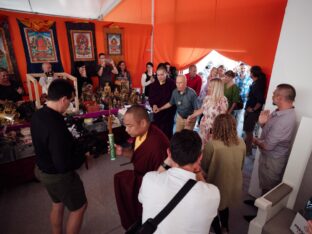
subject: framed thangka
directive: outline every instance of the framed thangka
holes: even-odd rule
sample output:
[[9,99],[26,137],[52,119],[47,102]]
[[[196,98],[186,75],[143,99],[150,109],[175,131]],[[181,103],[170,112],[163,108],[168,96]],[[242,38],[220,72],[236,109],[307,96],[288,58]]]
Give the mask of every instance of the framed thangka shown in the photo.
[[122,53],[122,37],[120,33],[107,33],[107,50],[109,55],[121,55]]
[[53,31],[50,29],[46,31],[41,32],[35,31],[29,28],[24,28],[25,37],[27,44],[30,60],[31,63],[39,63],[48,62],[53,63],[58,62],[58,58],[57,58],[55,46],[54,42]]
[[95,56],[94,49],[92,31],[84,30],[72,30],[70,31],[73,54],[74,61],[86,61],[95,60]]
[[12,64],[11,57],[8,46],[5,34],[4,28],[2,27],[0,27],[0,67],[7,69],[9,74],[13,74],[14,72]]

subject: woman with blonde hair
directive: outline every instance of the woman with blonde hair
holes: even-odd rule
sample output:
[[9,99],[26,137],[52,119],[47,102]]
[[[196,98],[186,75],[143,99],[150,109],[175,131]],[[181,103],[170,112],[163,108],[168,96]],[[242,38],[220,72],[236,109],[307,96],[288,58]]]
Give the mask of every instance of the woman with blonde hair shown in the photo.
[[202,107],[194,112],[194,113],[187,118],[188,122],[190,122],[196,117],[202,114],[204,115],[200,122],[200,135],[204,144],[210,139],[212,131],[212,125],[214,120],[219,114],[226,113],[228,107],[228,103],[227,99],[224,95],[224,85],[220,79],[213,79],[208,82],[207,95],[203,101]]
[[[228,233],[229,231],[228,223],[229,215],[229,208],[230,204],[237,204],[241,196],[243,178],[242,171],[244,160],[246,153],[246,146],[243,140],[238,137],[236,127],[236,119],[230,114],[220,114],[215,118],[213,126],[213,133],[212,138],[204,147],[203,154],[203,158],[201,163],[202,171],[207,182],[215,185],[219,189],[221,198],[218,215],[214,220],[212,224],[216,234],[220,233]],[[220,222],[221,220],[222,232],[220,226]]]

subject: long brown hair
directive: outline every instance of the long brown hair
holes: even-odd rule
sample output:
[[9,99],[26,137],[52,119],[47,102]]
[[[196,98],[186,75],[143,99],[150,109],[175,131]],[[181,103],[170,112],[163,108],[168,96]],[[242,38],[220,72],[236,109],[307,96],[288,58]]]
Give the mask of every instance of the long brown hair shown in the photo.
[[231,144],[238,145],[239,143],[236,127],[236,121],[234,117],[232,115],[228,114],[220,114],[215,118],[212,131],[213,133],[213,139],[222,141],[226,146],[230,146]]

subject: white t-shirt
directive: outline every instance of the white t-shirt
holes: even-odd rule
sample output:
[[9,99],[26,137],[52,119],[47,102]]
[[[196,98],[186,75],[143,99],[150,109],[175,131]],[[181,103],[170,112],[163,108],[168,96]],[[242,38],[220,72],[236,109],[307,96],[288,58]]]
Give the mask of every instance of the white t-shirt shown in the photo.
[[[211,222],[217,214],[217,212],[220,200],[220,194],[218,189],[216,186],[200,181],[199,180],[188,193],[163,221],[159,224],[155,233],[161,233],[166,234],[171,233],[188,234],[192,233],[203,234],[209,233]],[[142,204],[143,208],[142,224],[149,218],[154,218],[169,202],[189,179],[195,179],[195,174],[191,172],[178,168],[172,168],[162,173],[156,172],[150,172],[145,175],[143,179],[139,194],[139,200]]]

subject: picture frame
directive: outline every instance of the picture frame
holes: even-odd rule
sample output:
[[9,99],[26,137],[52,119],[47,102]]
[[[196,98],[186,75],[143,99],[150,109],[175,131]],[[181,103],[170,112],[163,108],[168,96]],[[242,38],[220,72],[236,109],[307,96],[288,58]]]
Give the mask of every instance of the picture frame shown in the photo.
[[24,28],[24,31],[28,49],[30,59],[30,63],[41,63],[48,62],[53,63],[58,62],[55,46],[53,31],[51,29],[46,31],[42,32],[33,31],[32,29],[28,28]]
[[121,33],[107,33],[107,53],[110,55],[122,55],[122,37]]
[[0,27],[0,67],[7,69],[9,74],[14,74],[14,69],[12,64],[10,51],[8,46],[7,39],[5,33],[5,31],[3,27]]
[[93,41],[93,34],[91,30],[70,30],[71,39],[73,54],[73,60],[76,61],[90,61],[95,60],[94,46]]

